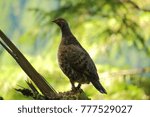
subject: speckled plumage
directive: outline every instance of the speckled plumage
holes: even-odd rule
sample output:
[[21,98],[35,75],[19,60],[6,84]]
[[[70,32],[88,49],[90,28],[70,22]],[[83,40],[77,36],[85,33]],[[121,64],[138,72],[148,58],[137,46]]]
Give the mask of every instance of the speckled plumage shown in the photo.
[[69,78],[72,85],[72,89],[78,88],[74,85],[75,81],[79,83],[78,87],[79,88],[80,88],[81,84],[87,84],[91,82],[93,85],[98,91],[102,93],[106,93],[106,91],[103,87],[99,81],[99,76],[98,78],[97,70],[93,61],[89,55],[86,51],[80,44],[71,32],[68,24],[67,21],[61,18],[59,18],[53,21],[54,22],[60,27],[62,33],[62,37],[61,42],[59,46],[58,53],[58,59],[59,65],[64,74]]

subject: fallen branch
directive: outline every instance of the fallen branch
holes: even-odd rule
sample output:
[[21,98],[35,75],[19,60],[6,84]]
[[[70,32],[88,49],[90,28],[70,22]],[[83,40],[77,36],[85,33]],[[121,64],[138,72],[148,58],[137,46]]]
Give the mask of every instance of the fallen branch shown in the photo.
[[36,85],[42,93],[44,96],[49,97],[56,95],[56,92],[53,87],[48,84],[42,75],[38,73],[25,57],[17,48],[4,33],[0,30],[0,36],[3,41],[2,43],[0,40],[0,43],[7,51],[16,61],[24,71],[31,79]]

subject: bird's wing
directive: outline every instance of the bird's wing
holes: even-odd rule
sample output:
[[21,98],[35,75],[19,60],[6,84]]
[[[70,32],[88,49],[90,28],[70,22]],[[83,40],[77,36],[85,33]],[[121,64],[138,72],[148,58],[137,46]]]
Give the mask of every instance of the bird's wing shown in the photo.
[[69,48],[70,49],[70,53],[68,57],[67,56],[68,60],[68,61],[71,67],[76,71],[80,73],[82,73],[88,77],[95,77],[93,78],[99,79],[97,74],[97,70],[93,61],[89,55],[84,49],[77,45],[73,45],[71,44]]

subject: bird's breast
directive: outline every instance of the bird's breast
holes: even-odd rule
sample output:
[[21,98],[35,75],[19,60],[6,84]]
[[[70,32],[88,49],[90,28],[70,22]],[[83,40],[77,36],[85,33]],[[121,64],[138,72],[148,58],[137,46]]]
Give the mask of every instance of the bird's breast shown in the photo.
[[58,50],[58,54],[57,54],[59,66],[62,67],[62,64],[66,64],[68,53],[69,53],[67,48],[64,46],[60,44]]

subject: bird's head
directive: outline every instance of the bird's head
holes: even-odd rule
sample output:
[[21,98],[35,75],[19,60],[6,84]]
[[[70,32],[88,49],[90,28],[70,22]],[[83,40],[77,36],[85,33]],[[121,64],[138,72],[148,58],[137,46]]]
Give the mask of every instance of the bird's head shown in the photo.
[[61,28],[68,26],[68,24],[66,20],[62,18],[58,18],[52,21],[53,22],[55,23]]

